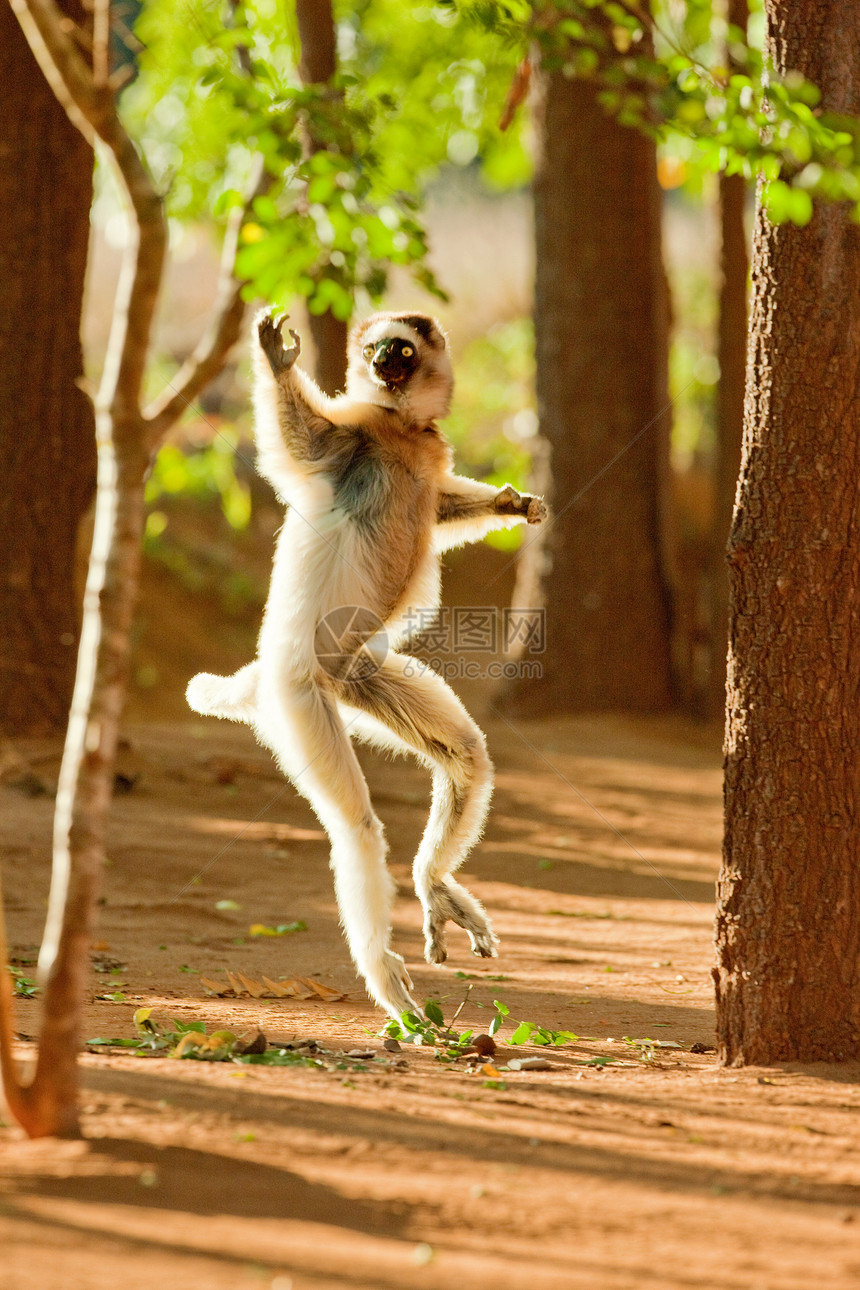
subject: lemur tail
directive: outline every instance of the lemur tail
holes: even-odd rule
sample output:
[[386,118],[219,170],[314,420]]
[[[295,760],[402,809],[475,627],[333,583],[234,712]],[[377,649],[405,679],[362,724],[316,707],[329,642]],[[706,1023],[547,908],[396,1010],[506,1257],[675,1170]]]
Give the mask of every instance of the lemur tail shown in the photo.
[[250,724],[254,721],[257,710],[258,665],[256,660],[230,676],[226,677],[205,673],[198,674],[191,679],[186,690],[186,699],[192,709],[200,714],[220,717]]

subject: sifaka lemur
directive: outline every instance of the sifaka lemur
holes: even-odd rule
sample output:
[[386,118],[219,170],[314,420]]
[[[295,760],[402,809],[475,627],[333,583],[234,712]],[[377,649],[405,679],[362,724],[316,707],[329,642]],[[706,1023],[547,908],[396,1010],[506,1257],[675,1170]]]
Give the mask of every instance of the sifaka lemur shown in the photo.
[[[492,768],[483,734],[442,678],[395,648],[407,640],[409,615],[439,606],[441,552],[518,522],[541,523],[547,512],[541,499],[453,474],[453,451],[436,424],[448,411],[454,380],[445,336],[435,319],[419,313],[377,313],[357,325],[350,336],[346,393],[329,399],[298,366],[300,338],[267,311],[257,321],[253,359],[255,427],[259,469],[289,508],[277,546],[256,659],[229,678],[200,673],[188,684],[187,699],[194,711],[248,723],[311,805],[329,836],[337,902],[352,957],[373,998],[393,1016],[416,1009],[404,960],[392,950],[390,917],[394,886],[385,864],[386,842],[350,739],[414,754],[433,771],[432,807],[412,872],[423,911],[427,962],[442,963],[446,959],[445,923],[450,920],[467,931],[475,955],[494,957],[497,941],[482,905],[452,876],[482,832],[492,790]],[[332,629],[341,660],[332,666],[331,650],[320,647],[327,623]]]

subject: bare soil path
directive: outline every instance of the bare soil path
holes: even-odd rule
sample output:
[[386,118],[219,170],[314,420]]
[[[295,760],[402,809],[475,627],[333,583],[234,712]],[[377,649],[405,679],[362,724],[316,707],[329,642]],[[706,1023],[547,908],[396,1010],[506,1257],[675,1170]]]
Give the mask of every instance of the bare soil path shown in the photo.
[[[319,1043],[329,1051],[372,1050],[378,1058],[328,1061],[329,1069],[253,1067],[90,1050],[84,1057],[86,1142],[27,1143],[10,1124],[0,1129],[0,1286],[5,1290],[131,1290],[159,1285],[197,1290],[452,1290],[617,1290],[796,1290],[813,1282],[840,1290],[860,1284],[858,1068],[716,1069],[713,1053],[689,1051],[712,1043],[711,906],[720,835],[720,776],[713,736],[674,723],[597,719],[488,725],[498,787],[488,833],[469,863],[466,881],[490,909],[502,942],[499,960],[487,965],[468,956],[465,936],[452,930],[448,965],[433,970],[422,963],[419,909],[409,887],[409,864],[427,813],[428,776],[408,763],[365,759],[375,801],[387,825],[397,883],[396,941],[413,971],[418,999],[438,998],[448,1018],[472,986],[458,1024],[485,1030],[496,998],[518,1019],[576,1032],[580,1041],[555,1050],[499,1045],[495,1078],[465,1059],[444,1065],[425,1047],[386,1054],[377,1035],[383,1018],[364,998],[338,930],[324,838],[310,811],[243,731],[212,723],[131,727],[122,767],[127,791],[116,796],[87,1037],[132,1036],[134,1010],[151,1005],[153,1016]],[[52,798],[26,795],[51,786],[56,749],[21,745],[34,774],[24,782],[8,769],[0,788],[0,832],[11,944],[23,975],[31,975],[47,894]],[[252,979],[308,978],[346,993],[338,1001],[215,996],[199,977],[226,984],[225,968]],[[18,1000],[23,1054],[38,1026],[37,1001]],[[505,1071],[510,1058],[541,1055],[553,1064],[549,1070]],[[251,935],[251,926],[308,925],[280,936]]]

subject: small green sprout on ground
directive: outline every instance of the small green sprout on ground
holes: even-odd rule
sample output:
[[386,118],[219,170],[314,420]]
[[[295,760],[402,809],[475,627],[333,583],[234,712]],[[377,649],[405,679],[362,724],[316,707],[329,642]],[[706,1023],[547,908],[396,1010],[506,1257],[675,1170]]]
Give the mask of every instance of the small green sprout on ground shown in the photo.
[[[511,1045],[519,1045],[530,1043],[540,1046],[554,1046],[558,1047],[577,1042],[580,1036],[570,1031],[548,1029],[530,1021],[512,1022],[515,1028],[506,1042]],[[507,1006],[497,1000],[493,1002],[498,1016],[494,1017],[495,1030],[491,1029],[491,1033],[495,1033],[509,1014]]]
[[683,1046],[675,1041],[654,1040],[649,1038],[639,1039],[623,1036],[622,1040],[635,1054],[643,1062],[654,1062],[657,1050],[681,1050]]
[[411,1011],[403,1011],[399,1021],[390,1019],[383,1028],[382,1034],[401,1043],[434,1047],[436,1059],[447,1063],[471,1051],[475,1033],[473,1029],[457,1032],[453,1026],[472,988],[468,986],[465,998],[452,1019],[451,1025],[446,1027],[441,1006],[436,1000],[429,1000],[424,1004],[423,1017]]
[[[399,1021],[389,1020],[382,1033],[403,1043],[434,1046],[437,1060],[448,1062],[480,1050],[480,1037],[472,1028],[461,1032],[454,1029],[454,1025],[469,996],[471,985],[450,1024],[446,1026],[441,1006],[437,1000],[430,1000],[425,1004],[422,1017],[413,1012],[403,1012]],[[578,1036],[570,1031],[549,1029],[532,1022],[511,1020],[514,1031],[506,1041],[510,1046],[530,1043],[542,1046],[561,1046],[578,1041]],[[504,1024],[508,1024],[510,1008],[498,999],[493,1001],[495,1013],[487,1028],[487,1035],[494,1037]]]
[[16,967],[10,966],[8,970],[13,978],[14,986],[13,992],[16,997],[32,997],[38,993],[40,987],[36,981],[27,977]]

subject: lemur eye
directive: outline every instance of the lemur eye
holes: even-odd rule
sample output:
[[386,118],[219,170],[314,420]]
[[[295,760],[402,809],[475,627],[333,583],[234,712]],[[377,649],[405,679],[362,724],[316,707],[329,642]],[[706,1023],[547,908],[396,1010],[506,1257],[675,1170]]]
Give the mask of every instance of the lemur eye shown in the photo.
[[366,344],[362,351],[363,356],[367,361],[373,356],[375,347],[371,344]]
[[414,351],[413,347],[407,344],[403,346],[401,352],[403,357],[410,357],[413,355]]

